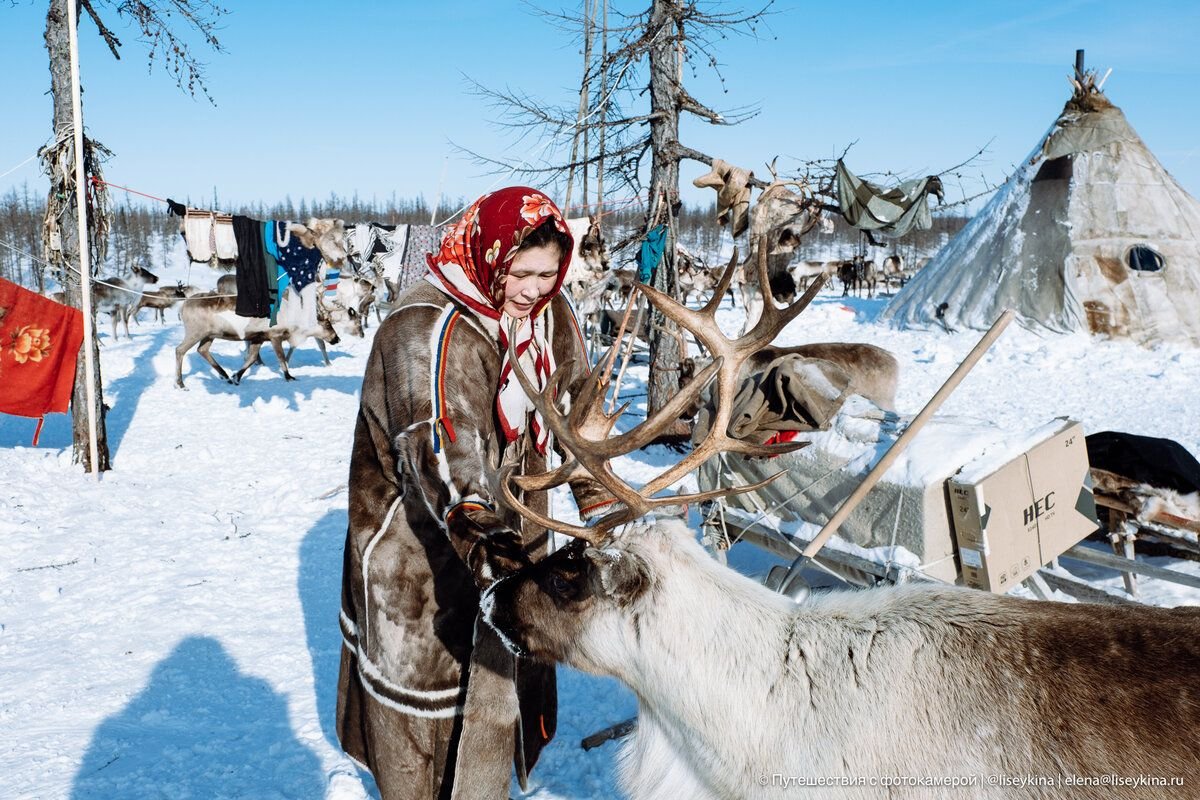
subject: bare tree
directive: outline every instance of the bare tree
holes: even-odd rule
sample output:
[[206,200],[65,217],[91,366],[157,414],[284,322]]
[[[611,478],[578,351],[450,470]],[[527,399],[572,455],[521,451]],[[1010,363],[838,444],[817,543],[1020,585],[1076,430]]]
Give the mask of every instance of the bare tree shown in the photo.
[[[583,207],[596,206],[588,201],[588,170],[592,170],[600,187],[607,182],[610,191],[647,198],[644,230],[661,221],[667,228],[664,256],[654,274],[653,287],[677,297],[675,258],[679,196],[679,163],[685,157],[711,164],[712,158],[679,143],[680,116],[685,112],[713,124],[731,125],[754,116],[756,109],[745,107],[718,112],[696,100],[684,87],[684,72],[707,68],[721,74],[714,44],[731,33],[754,35],[772,3],[749,13],[720,10],[720,3],[701,3],[694,0],[651,0],[649,7],[634,14],[611,13],[604,2],[604,38],[599,59],[591,42],[597,0],[585,0],[584,16],[549,15],[563,31],[584,31],[585,68],[579,107],[552,106],[513,90],[497,91],[475,83],[477,91],[503,113],[502,125],[516,132],[515,146],[542,147],[542,154],[517,161],[470,152],[480,163],[545,183],[572,182],[577,171],[583,175]],[[652,311],[649,409],[656,410],[678,393],[680,383],[681,339],[671,321]],[[568,137],[572,144],[569,159],[554,161],[543,157],[554,148],[564,152]],[[595,151],[577,144],[590,140],[601,144]]]
[[[44,37],[49,59],[53,113],[53,142],[40,152],[50,183],[43,237],[47,259],[63,284],[69,305],[81,308],[80,252],[83,246],[91,247],[93,271],[100,262],[106,245],[109,220],[104,184],[93,181],[90,191],[88,243],[78,242],[78,211],[75,199],[75,160],[72,119],[68,3],[73,0],[49,0]],[[192,54],[186,42],[175,33],[171,25],[178,20],[200,36],[206,45],[219,52],[221,48],[215,34],[216,22],[226,11],[211,0],[77,0],[77,8],[89,17],[114,56],[119,59],[121,42],[97,9],[106,8],[133,20],[140,38],[148,47],[150,64],[161,63],[180,87],[193,95],[198,89],[211,99],[204,86],[203,65]],[[78,358],[74,391],[71,402],[75,461],[89,471],[104,471],[110,468],[104,413],[98,344],[95,335],[83,345],[92,348],[97,374],[96,409],[99,464],[91,464],[88,444],[85,360]],[[100,161],[111,152],[97,142],[85,137],[83,159],[88,176],[98,177]]]

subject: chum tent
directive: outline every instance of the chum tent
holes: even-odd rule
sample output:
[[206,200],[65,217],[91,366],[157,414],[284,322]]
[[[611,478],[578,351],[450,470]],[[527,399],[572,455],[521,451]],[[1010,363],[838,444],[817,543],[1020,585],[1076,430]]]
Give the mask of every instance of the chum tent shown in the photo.
[[1200,203],[1183,190],[1155,158],[1121,113],[1096,86],[1093,71],[1077,76],[1075,91],[1053,126],[1005,184],[961,232],[942,248],[887,306],[881,318],[898,327],[986,329],[1010,306],[1024,327],[1055,332],[1088,331],[1092,334],[1131,339],[1146,346],[1165,341],[1200,346]]

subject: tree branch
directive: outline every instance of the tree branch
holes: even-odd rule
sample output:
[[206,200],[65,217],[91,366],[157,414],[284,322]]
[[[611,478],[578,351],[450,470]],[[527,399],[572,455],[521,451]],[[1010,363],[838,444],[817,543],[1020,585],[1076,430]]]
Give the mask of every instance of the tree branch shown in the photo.
[[90,0],[79,0],[80,6],[85,10],[96,26],[99,33],[109,48],[115,59],[120,60],[120,52],[121,42],[103,22],[91,4]]

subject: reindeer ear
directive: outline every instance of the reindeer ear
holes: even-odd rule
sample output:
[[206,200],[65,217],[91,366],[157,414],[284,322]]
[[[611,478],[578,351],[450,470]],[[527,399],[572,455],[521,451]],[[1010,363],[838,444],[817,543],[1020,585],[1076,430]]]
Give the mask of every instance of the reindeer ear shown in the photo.
[[606,597],[614,600],[622,607],[632,603],[650,586],[650,575],[648,567],[642,558],[626,551],[618,551],[588,547],[583,554],[593,565],[593,587]]

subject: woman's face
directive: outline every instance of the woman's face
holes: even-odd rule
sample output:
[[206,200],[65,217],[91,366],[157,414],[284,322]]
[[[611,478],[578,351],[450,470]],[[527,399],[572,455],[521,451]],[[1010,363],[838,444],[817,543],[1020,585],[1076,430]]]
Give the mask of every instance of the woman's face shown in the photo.
[[552,244],[522,250],[514,257],[509,272],[503,280],[503,302],[501,310],[513,318],[520,319],[529,315],[537,301],[551,293],[556,282],[561,256],[558,246]]

